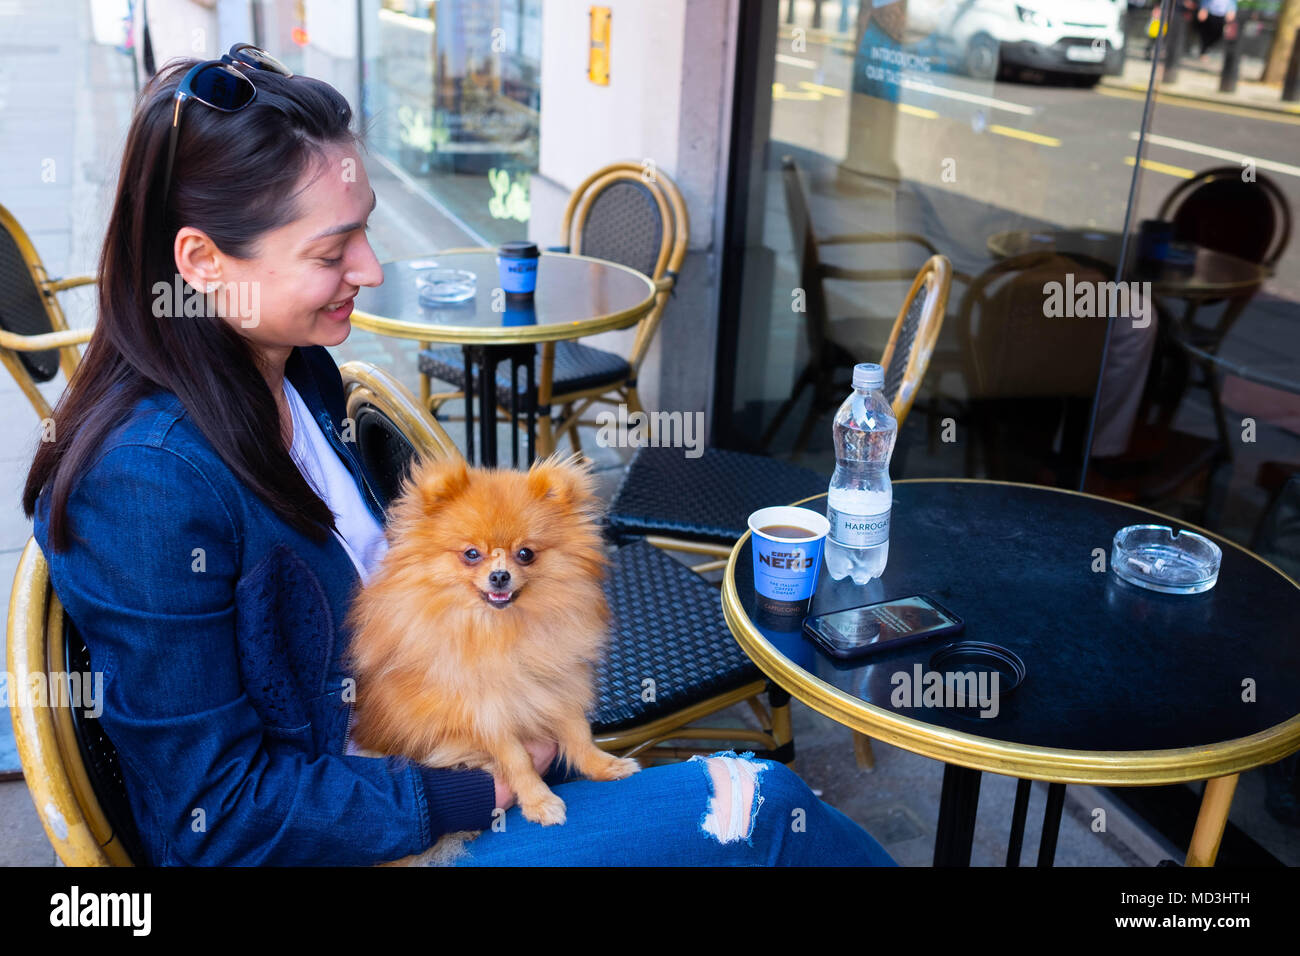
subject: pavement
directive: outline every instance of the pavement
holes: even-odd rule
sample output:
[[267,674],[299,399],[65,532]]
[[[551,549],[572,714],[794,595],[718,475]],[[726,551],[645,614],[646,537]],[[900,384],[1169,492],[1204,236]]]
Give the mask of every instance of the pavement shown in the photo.
[[[21,35],[12,24],[6,58],[0,58],[0,133],[0,164],[7,174],[0,182],[0,202],[19,214],[52,273],[92,272],[108,211],[113,174],[129,115],[133,87],[129,60],[112,49],[91,45],[84,3],[45,4],[39,0],[18,0],[0,6],[0,16],[21,15]],[[943,764],[877,741],[875,770],[868,772],[857,767],[850,731],[795,701],[793,709],[798,771],[818,795],[868,828],[903,866],[926,866],[932,860]],[[1165,859],[1182,860],[1183,853],[1094,788],[1070,786],[1055,856],[1058,866],[1153,866]],[[381,261],[467,243],[463,233],[379,161],[366,162],[379,199],[370,237]],[[0,587],[6,590],[31,527],[16,504],[36,439],[37,422],[30,406],[6,375],[0,378],[0,496]],[[0,782],[0,866],[58,865],[21,778]],[[1015,786],[1011,777],[984,775],[972,859],[976,866],[1003,864]],[[358,357],[388,367],[415,389],[414,358],[409,344],[356,331],[334,354],[339,361]],[[589,433],[582,444],[593,459],[603,495],[611,495],[630,451],[599,447]],[[1046,787],[1035,783],[1021,862],[1034,862]],[[92,297],[83,289],[64,297],[74,327],[91,322]],[[0,771],[16,768],[8,721],[0,718]],[[754,722],[747,709],[735,708],[709,723]],[[52,157],[59,172],[53,184],[40,181],[42,162]],[[54,401],[64,383],[60,377],[42,389]],[[460,441],[462,429],[453,423],[448,430]],[[1098,810],[1104,810],[1105,827],[1097,828]]]
[[[1264,61],[1256,57],[1242,57],[1239,63],[1238,81],[1233,92],[1220,92],[1220,83],[1223,67],[1223,53],[1221,45],[1203,59],[1190,54],[1181,59],[1174,82],[1165,82],[1163,58],[1157,70],[1158,98],[1165,100],[1181,99],[1300,117],[1300,102],[1283,102],[1281,84],[1267,84],[1256,81],[1263,73]],[[1143,55],[1141,46],[1135,46],[1126,59],[1122,75],[1104,77],[1101,82],[1106,87],[1131,90],[1145,94],[1151,79],[1151,60]]]

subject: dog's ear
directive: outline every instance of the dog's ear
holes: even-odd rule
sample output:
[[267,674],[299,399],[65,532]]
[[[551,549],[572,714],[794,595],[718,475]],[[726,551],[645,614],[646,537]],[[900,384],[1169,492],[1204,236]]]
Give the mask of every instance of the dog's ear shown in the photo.
[[435,511],[464,492],[469,484],[470,478],[467,464],[463,458],[456,456],[445,459],[421,461],[413,469],[409,479],[423,511],[427,513]]
[[564,459],[557,455],[538,462],[532,466],[527,475],[527,486],[532,494],[541,499],[550,499],[571,510],[594,515],[600,512],[602,505],[595,493],[595,484],[588,464],[580,455],[576,454]]

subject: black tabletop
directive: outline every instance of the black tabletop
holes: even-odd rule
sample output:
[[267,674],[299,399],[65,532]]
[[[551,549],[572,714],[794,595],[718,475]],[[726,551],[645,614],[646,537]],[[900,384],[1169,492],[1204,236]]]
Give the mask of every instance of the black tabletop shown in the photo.
[[[775,629],[757,613],[749,542],[737,558],[735,584],[743,609],[769,642],[809,673],[875,706],[931,724],[1006,742],[1076,750],[1158,750],[1199,746],[1246,736],[1282,723],[1300,713],[1300,588],[1255,556],[1221,540],[1222,562],[1217,586],[1199,595],[1164,595],[1129,585],[1109,571],[1112,538],[1118,529],[1129,524],[1164,523],[1150,512],[1086,495],[1030,486],[981,482],[921,481],[895,483],[889,557],[885,575],[862,586],[830,580],[823,565],[812,614],[925,592],[965,620],[965,633],[899,649],[854,665],[833,661],[792,628]],[[1000,699],[997,717],[982,718],[934,707],[894,706],[895,673],[929,669],[933,652],[953,640],[993,642],[1021,656],[1028,674],[1019,688]],[[1096,547],[1105,552],[1106,572],[1093,571]],[[824,509],[824,498],[807,505]]]

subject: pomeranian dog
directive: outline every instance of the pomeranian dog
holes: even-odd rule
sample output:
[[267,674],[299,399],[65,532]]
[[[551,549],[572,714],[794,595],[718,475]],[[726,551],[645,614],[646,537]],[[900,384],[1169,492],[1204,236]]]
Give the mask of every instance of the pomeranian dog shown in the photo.
[[559,757],[584,777],[604,781],[624,778],[640,769],[636,760],[607,755],[594,744],[586,714],[594,702],[594,667],[607,643],[609,614],[602,586],[607,564],[596,519],[600,509],[588,470],[576,461],[551,458],[525,472],[471,468],[461,459],[416,464],[388,514],[388,552],[368,586],[361,590],[349,612],[351,666],[358,685],[352,735],[358,746],[380,754],[401,755],[428,766],[484,768],[503,780],[515,794],[524,817],[542,825],[564,824],[567,808],[536,772],[525,742],[556,740]]

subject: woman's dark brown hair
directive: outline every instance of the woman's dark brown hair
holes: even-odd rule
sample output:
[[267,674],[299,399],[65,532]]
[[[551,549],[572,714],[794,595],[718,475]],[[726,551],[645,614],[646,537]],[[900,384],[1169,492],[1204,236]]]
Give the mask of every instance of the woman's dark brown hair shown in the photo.
[[172,288],[177,275],[172,246],[182,224],[202,230],[227,256],[253,258],[262,235],[299,218],[298,183],[331,144],[356,143],[348,102],[327,83],[251,69],[244,72],[258,89],[254,102],[236,113],[222,113],[193,100],[184,104],[169,196],[161,197],[175,90],[194,60],[166,66],[142,92],[128,135],[114,204],[99,261],[97,325],[84,355],[53,415],[55,441],[40,443],[23,490],[23,508],[29,518],[48,482],[49,546],[61,552],[68,544],[67,499],[109,432],[127,419],[140,398],[159,388],[176,394],[194,423],[233,472],[291,526],[316,540],[324,540],[335,523],[330,509],[307,483],[281,440],[278,408],[246,339],[219,317],[156,318],[152,303],[157,282]]

